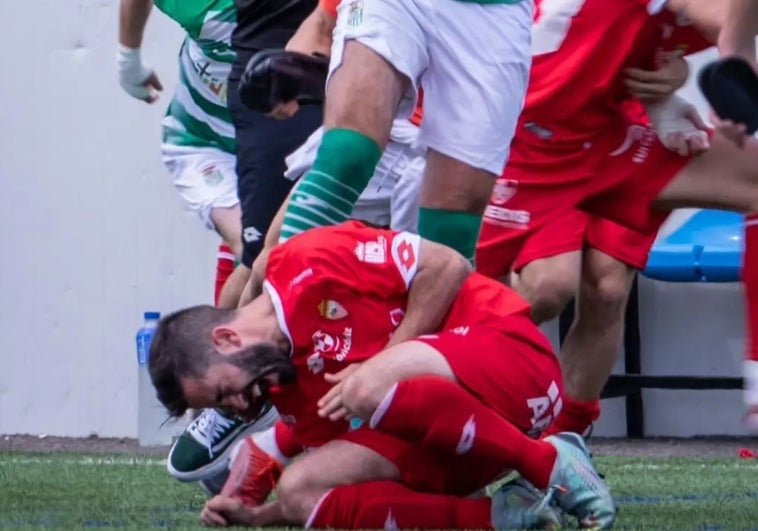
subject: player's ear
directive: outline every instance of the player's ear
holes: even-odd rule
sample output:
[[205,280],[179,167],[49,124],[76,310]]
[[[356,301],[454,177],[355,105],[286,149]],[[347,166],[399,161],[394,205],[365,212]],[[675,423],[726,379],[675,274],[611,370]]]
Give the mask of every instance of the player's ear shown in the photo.
[[217,348],[220,353],[224,354],[236,352],[241,348],[241,339],[238,333],[227,326],[222,325],[214,328],[211,333],[211,337],[215,347]]

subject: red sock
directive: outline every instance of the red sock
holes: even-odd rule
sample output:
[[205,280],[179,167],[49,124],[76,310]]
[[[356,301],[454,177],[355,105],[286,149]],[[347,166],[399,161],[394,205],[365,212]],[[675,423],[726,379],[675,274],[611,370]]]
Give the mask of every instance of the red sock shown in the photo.
[[564,396],[562,400],[562,408],[558,416],[555,420],[542,434],[543,437],[562,432],[571,432],[583,435],[600,415],[600,400],[582,401],[572,399]]
[[221,243],[218,248],[214,298],[214,305],[218,305],[219,298],[222,290],[227,280],[234,270],[235,266],[235,257],[230,247],[226,243]]
[[371,427],[409,441],[421,443],[436,451],[452,456],[465,454],[469,457],[493,464],[493,477],[507,469],[515,469],[538,488],[547,488],[556,456],[556,450],[551,444],[530,438],[494,411],[472,396],[456,383],[437,377],[423,377],[399,382],[387,396],[371,418]]
[[277,446],[282,455],[283,455],[287,458],[293,458],[303,452],[303,446],[299,444],[295,438],[291,428],[280,419],[274,424],[274,435]]
[[306,527],[317,528],[362,529],[491,529],[491,501],[486,497],[477,499],[422,493],[417,492],[399,483],[390,481],[376,481],[359,484],[340,486],[331,490],[323,497],[310,517]]
[[750,405],[758,405],[758,214],[746,215],[745,224],[744,251],[742,269],[743,292],[745,299],[747,348],[745,357],[744,370],[746,395],[745,400]]

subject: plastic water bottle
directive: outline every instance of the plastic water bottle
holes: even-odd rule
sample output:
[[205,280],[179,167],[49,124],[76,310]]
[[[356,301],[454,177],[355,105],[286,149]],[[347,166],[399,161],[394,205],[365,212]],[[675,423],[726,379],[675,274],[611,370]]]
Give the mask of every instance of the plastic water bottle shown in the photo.
[[140,446],[147,446],[166,445],[171,443],[172,434],[171,423],[163,425],[168,417],[165,409],[156,397],[156,393],[151,381],[148,368],[150,347],[151,342],[160,318],[160,312],[144,312],[144,325],[136,333],[137,356],[138,362],[138,439]]

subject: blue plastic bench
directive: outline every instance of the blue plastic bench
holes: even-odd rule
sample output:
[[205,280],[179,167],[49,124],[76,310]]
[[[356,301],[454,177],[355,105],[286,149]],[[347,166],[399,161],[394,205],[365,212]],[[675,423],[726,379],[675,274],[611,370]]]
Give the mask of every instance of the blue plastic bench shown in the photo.
[[740,278],[741,263],[744,246],[744,219],[742,215],[731,212],[718,210],[700,210],[678,228],[664,238],[660,238],[652,247],[647,265],[642,274],[653,279],[670,282],[737,282]]

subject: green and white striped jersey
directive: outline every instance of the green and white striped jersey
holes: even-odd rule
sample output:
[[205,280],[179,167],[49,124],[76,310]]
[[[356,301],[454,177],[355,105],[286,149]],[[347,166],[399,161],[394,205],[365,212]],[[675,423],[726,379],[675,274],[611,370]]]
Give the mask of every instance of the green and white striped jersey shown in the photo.
[[233,0],[154,0],[155,6],[182,26],[187,34],[179,54],[179,81],[163,122],[163,143],[180,146],[214,147],[233,154],[235,147],[235,134],[227,104],[228,78],[235,55],[231,47],[231,35],[236,23],[236,12]]

